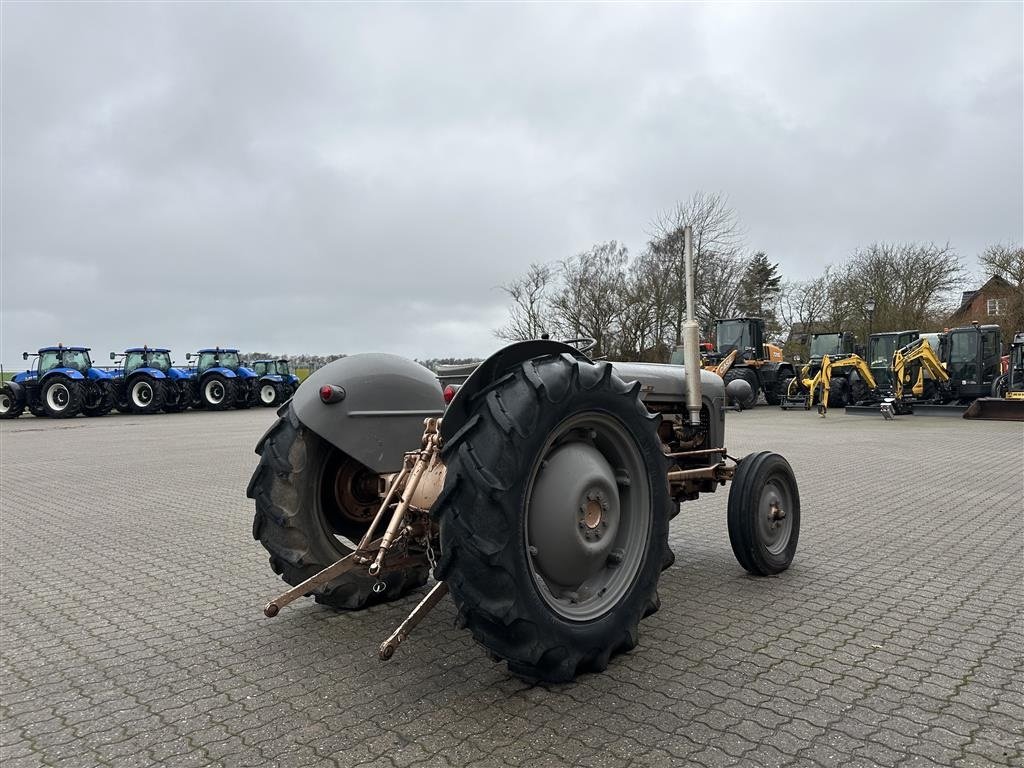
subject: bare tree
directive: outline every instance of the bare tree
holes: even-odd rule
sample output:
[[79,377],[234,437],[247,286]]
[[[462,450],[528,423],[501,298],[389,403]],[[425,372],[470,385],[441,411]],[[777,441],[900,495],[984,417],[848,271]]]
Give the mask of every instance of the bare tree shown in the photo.
[[500,287],[513,300],[509,310],[510,319],[506,325],[492,332],[499,338],[511,341],[518,341],[539,338],[548,328],[548,292],[552,279],[552,270],[549,265],[532,263],[526,275]]
[[[707,297],[714,289],[714,285],[724,276],[732,277],[739,253],[744,243],[744,232],[737,215],[725,195],[718,193],[711,194],[698,191],[687,200],[658,216],[651,226],[652,239],[648,248],[670,266],[669,277],[673,289],[672,326],[673,341],[680,339],[685,311],[685,272],[683,246],[683,228],[687,225],[692,227],[696,295]],[[719,310],[724,302],[720,298],[705,302],[705,313]],[[715,318],[704,315],[701,325],[705,326]],[[724,298],[732,295],[732,288],[722,292]],[[718,264],[712,267],[708,262],[718,260]]]
[[1024,248],[1014,243],[989,245],[978,258],[987,277],[998,275],[1014,286],[1024,290]]
[[896,330],[914,328],[925,329],[949,311],[953,295],[962,285],[964,273],[959,257],[949,245],[910,243],[876,243],[856,252],[850,260],[848,272],[843,276],[837,292],[844,306],[842,313],[848,323],[864,331],[868,323],[866,305],[869,298],[874,300],[875,308],[872,325],[876,329]]
[[695,311],[704,338],[711,338],[717,320],[734,316],[738,313],[738,309],[744,265],[743,260],[734,254],[722,254],[715,252],[705,252],[702,258],[701,280],[697,281],[701,288]]
[[593,337],[597,343],[595,355],[605,354],[614,345],[623,301],[629,250],[615,241],[605,243],[594,245],[591,249],[564,260],[560,265],[561,288],[551,299],[553,327],[564,337]]
[[1024,330],[1024,247],[1011,243],[990,245],[978,258],[987,277],[998,276],[1007,281],[1013,289],[1009,296],[1006,314],[999,319],[1006,324],[1004,332],[1011,337],[1014,332]]

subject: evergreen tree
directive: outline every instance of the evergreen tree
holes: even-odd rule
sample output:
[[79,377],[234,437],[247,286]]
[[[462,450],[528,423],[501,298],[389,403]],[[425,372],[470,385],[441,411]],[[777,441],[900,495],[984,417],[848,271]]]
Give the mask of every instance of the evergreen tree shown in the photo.
[[778,270],[778,265],[770,262],[765,252],[759,250],[747,262],[739,288],[738,308],[743,315],[764,318],[771,324],[775,317],[775,307],[781,292],[782,278]]

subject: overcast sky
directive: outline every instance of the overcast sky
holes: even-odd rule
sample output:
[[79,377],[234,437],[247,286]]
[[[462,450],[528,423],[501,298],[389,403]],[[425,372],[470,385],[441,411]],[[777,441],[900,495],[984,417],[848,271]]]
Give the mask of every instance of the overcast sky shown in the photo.
[[610,238],[640,252],[655,214],[698,190],[726,192],[744,222],[751,248],[764,249],[789,278],[808,277],[875,240],[949,240],[969,263],[988,242],[1024,239],[1024,18],[1021,4],[557,5],[43,4],[2,3],[2,361],[20,367],[20,351],[55,342],[90,345],[100,355],[135,344],[171,345],[180,361],[188,349],[217,344],[280,353],[386,351],[417,357],[485,355],[498,344],[490,332],[506,319],[500,285],[523,273],[531,261],[554,261]]

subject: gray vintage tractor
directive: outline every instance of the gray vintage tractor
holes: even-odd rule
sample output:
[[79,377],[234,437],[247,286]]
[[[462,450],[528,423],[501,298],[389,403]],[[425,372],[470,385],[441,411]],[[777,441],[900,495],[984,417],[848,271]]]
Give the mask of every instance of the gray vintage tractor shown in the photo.
[[510,672],[527,680],[568,681],[584,670],[603,670],[613,655],[637,645],[639,621],[659,608],[658,579],[674,558],[668,544],[668,525],[681,506],[731,481],[726,522],[737,561],[752,575],[778,574],[789,567],[798,544],[801,502],[793,470],[781,455],[760,451],[735,462],[725,448],[726,389],[719,375],[699,369],[696,323],[690,312],[686,327],[687,366],[592,361],[585,345],[538,339],[509,345],[481,363],[461,386],[443,389],[434,374],[413,362],[387,354],[358,354],[335,361],[309,376],[256,447],[261,459],[247,490],[255,505],[253,534],[269,552],[271,567],[292,587],[263,608],[268,617],[304,594],[330,606],[349,610],[395,599],[425,584],[431,572],[437,583],[377,652],[386,661],[432,607],[450,591],[461,623],[494,659],[506,661]]

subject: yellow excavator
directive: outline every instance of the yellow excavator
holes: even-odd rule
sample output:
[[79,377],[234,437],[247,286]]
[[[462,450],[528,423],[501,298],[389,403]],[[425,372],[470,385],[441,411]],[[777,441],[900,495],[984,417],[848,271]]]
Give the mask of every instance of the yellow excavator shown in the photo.
[[[934,381],[944,384],[949,381],[949,375],[927,338],[921,337],[895,352],[892,365],[894,384],[893,394],[898,401],[904,398],[906,385],[914,378],[910,391],[915,398],[925,397],[926,385],[926,373]],[[913,363],[918,363],[916,378],[908,370]]]
[[[857,354],[851,353],[833,359],[827,354],[822,357],[820,364],[812,377],[811,373],[812,367],[810,363],[804,366],[799,377],[789,382],[786,398],[787,402],[803,402],[804,408],[809,410],[814,404],[817,395],[818,412],[823,418],[827,415],[833,371],[854,370],[869,390],[876,389],[876,383],[868,363]],[[801,392],[806,393],[801,399]]]

